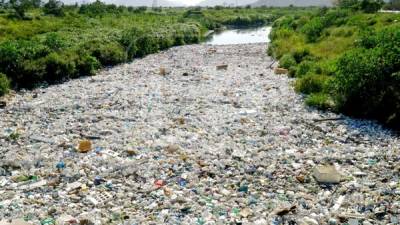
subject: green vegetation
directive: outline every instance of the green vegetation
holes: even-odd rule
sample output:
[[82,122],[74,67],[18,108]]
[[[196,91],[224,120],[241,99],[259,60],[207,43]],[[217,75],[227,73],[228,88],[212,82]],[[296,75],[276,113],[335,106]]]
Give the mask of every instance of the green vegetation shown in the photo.
[[4,74],[0,73],[0,95],[4,95],[4,94],[8,93],[10,86],[10,82],[8,78]]
[[384,7],[385,10],[400,10],[400,0],[390,0]]
[[112,5],[107,5],[99,1],[89,4],[78,6],[64,6],[60,1],[51,0],[39,8],[40,0],[9,0],[0,4],[0,73],[5,74],[7,78],[2,75],[1,96],[11,86],[16,89],[23,88],[33,88],[44,83],[52,84],[81,76],[94,75],[97,70],[106,66],[111,66],[153,53],[174,46],[199,42],[207,31],[211,29],[220,29],[225,26],[250,26],[261,25],[272,22],[282,15],[291,14],[299,14],[310,9],[277,9],[261,8],[255,9],[218,7],[206,9],[197,8],[185,9],[149,9],[145,7],[136,8]]
[[[274,29],[270,36],[272,40],[268,53],[281,60],[279,65],[288,69],[290,75],[296,77],[295,90],[305,94],[307,104],[323,109],[329,109],[345,113],[353,116],[376,119],[389,126],[400,128],[400,15],[385,13],[365,13],[378,10],[377,4],[381,5],[381,1],[364,1],[351,0],[341,2],[350,4],[340,8],[322,9],[317,12],[311,12],[298,16],[286,16],[279,19],[273,25]],[[369,7],[365,2],[370,3]]]
[[383,0],[339,0],[337,3],[337,5],[341,8],[343,8],[355,10],[360,10],[367,13],[374,13],[381,9],[384,4],[385,4]]

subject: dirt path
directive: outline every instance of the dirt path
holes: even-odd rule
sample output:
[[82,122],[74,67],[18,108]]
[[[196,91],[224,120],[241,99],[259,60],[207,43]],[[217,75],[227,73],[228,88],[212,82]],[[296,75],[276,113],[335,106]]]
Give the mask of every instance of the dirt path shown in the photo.
[[[26,218],[35,225],[47,218],[60,219],[64,214],[80,220],[87,219],[96,224],[159,224],[227,224],[241,221],[245,224],[323,224],[347,221],[351,224],[387,224],[396,220],[400,212],[399,153],[399,139],[372,122],[348,119],[334,120],[338,115],[309,109],[304,104],[300,96],[293,91],[290,79],[285,76],[275,75],[268,67],[272,60],[266,56],[266,47],[263,43],[250,45],[218,46],[195,45],[178,47],[101,72],[98,76],[74,80],[63,84],[21,93],[5,108],[0,110],[0,218]],[[320,185],[312,176],[313,168],[324,163],[333,163],[342,175],[340,185]],[[76,147],[80,139],[91,139],[93,149],[87,153],[78,153]],[[227,70],[217,70],[216,66],[227,64]],[[165,69],[166,75],[160,75],[160,68]]]

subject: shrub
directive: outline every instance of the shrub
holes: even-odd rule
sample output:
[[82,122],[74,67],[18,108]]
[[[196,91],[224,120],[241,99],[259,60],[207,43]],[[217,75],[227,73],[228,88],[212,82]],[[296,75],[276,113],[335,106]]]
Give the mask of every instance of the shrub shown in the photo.
[[308,96],[307,96],[305,101],[307,105],[318,108],[319,109],[325,110],[328,109],[334,109],[335,106],[333,101],[328,94],[322,93],[313,93]]
[[279,63],[280,67],[282,67],[288,69],[292,67],[297,65],[296,61],[292,55],[290,54],[287,54],[283,55],[280,59]]
[[271,40],[287,38],[291,36],[291,34],[292,36],[294,31],[286,28],[281,28],[283,29],[273,29],[269,35],[269,37]]
[[140,29],[135,27],[131,29],[124,32],[120,40],[120,42],[125,49],[128,55],[128,58],[131,59],[138,55],[137,54],[137,53],[140,47],[138,44],[138,39],[144,35],[145,33],[146,32],[142,29]]
[[360,9],[367,13],[374,13],[381,9],[385,3],[384,2],[383,0],[362,0],[360,4]]
[[296,80],[295,85],[295,89],[297,92],[301,92],[305,94],[318,93],[323,91],[327,85],[327,83],[329,79],[327,76],[323,75],[318,75],[310,73]]
[[296,72],[296,77],[300,77],[305,75],[310,72],[316,72],[315,69],[316,66],[314,62],[306,60],[307,61],[302,61],[298,66]]
[[96,1],[90,4],[85,4],[81,5],[78,12],[81,14],[85,14],[93,17],[104,14],[106,13],[108,9],[106,4],[98,0],[96,0]]
[[[138,38],[136,43],[138,47],[139,46],[140,46],[137,51],[136,54],[136,56],[141,57],[151,53],[157,52],[159,48],[158,45],[157,40],[154,36],[154,35],[150,33],[147,33],[139,37]],[[182,35],[182,39],[183,41],[183,37]]]
[[126,53],[124,49],[120,44],[116,42],[102,43],[102,41],[96,40],[84,44],[83,48],[93,56],[104,66],[109,66],[118,64],[123,62],[127,59]]
[[65,39],[63,38],[57,33],[51,32],[53,33],[50,33],[46,34],[45,38],[43,42],[43,44],[47,46],[50,49],[54,51],[59,51],[67,46]]
[[296,66],[291,66],[288,70],[288,75],[291,77],[295,77],[296,76],[297,68]]
[[400,10],[400,0],[390,0],[384,7],[384,9],[389,10]]
[[337,5],[341,8],[351,9],[355,10],[359,9],[359,0],[338,0],[337,3]]
[[44,76],[46,73],[46,69],[43,58],[39,58],[41,59],[31,60],[25,60],[22,65],[20,71],[19,75],[13,79],[14,83],[15,83],[17,88],[33,88],[38,84],[44,81]]
[[31,66],[35,63],[30,62],[46,56],[50,52],[47,47],[37,42],[33,41],[16,40],[14,41],[7,41],[0,44],[0,72],[5,74],[15,83],[17,83],[23,86],[25,85],[26,81],[31,81],[30,79],[26,80],[25,76],[27,71],[32,72],[35,76],[39,73],[40,69],[37,71],[32,69],[40,68],[36,66]]
[[273,49],[272,44],[269,44],[268,48],[267,49],[267,55],[273,57],[274,50]]
[[346,24],[348,20],[349,15],[352,13],[350,10],[340,9],[334,9],[329,11],[324,15],[323,20],[325,26],[333,26],[331,25],[340,26]]
[[10,88],[11,83],[7,76],[4,74],[0,73],[0,96],[1,96],[8,93],[8,92]]
[[290,16],[285,16],[278,19],[273,23],[272,27],[275,28],[280,28],[293,29],[291,30],[296,29],[296,25],[294,17]]
[[81,76],[94,75],[96,72],[101,66],[100,62],[94,57],[87,53],[83,53],[85,54],[81,54],[78,60],[77,59],[76,67],[79,72],[80,77]]
[[361,10],[367,13],[374,13],[381,9],[382,7],[385,3],[383,0],[339,0],[338,3],[339,7],[344,8],[346,8],[354,10]]
[[[38,2],[35,0],[10,0],[9,3],[10,4],[12,9],[14,9],[15,15],[16,16],[21,19],[25,18],[25,14],[27,10],[34,7],[38,7]],[[39,4],[40,6],[40,2],[39,0]]]
[[301,32],[306,35],[306,38],[307,42],[316,42],[320,36],[324,28],[324,24],[321,18],[319,17],[315,17],[312,19],[301,28]]
[[326,60],[318,62],[318,65],[316,69],[316,73],[319,74],[324,74],[330,76],[334,76],[337,69],[336,68],[336,61],[334,60]]
[[[400,85],[400,81],[394,73],[390,73],[390,68],[385,67],[386,61],[383,50],[378,48],[369,50],[359,49],[350,52],[341,57],[338,63],[338,73],[336,79],[337,84],[338,98],[340,105],[344,111],[353,115],[367,117],[377,117],[384,120],[388,116],[387,113],[393,113],[393,111],[388,109],[396,106],[383,104],[391,98],[395,101],[400,102],[400,97],[388,87],[393,87],[399,91]],[[383,112],[382,108],[386,108]]]
[[200,39],[200,29],[198,26],[190,24],[176,24],[178,25],[169,26],[162,29],[156,31],[149,29],[145,30],[143,29],[133,28],[123,33],[120,43],[125,49],[129,58],[137,57],[141,57],[145,55],[159,51],[160,49],[164,49],[173,45],[180,45],[188,43],[197,43]]
[[44,5],[43,10],[45,14],[57,16],[63,16],[64,14],[63,7],[63,3],[60,1],[54,0],[50,0],[45,4]]
[[145,6],[139,6],[141,7],[137,7],[133,9],[133,12],[138,13],[142,13],[147,11],[147,7]]
[[376,118],[392,126],[400,128],[399,120],[400,115],[398,114],[400,107],[400,78],[399,74],[400,62],[400,49],[397,47],[400,46],[400,29],[397,27],[392,27],[375,34],[374,43],[372,48],[361,48],[350,51],[342,56],[338,61],[337,68],[337,75],[335,81],[335,88],[337,93],[337,98],[340,108],[345,112],[357,116]]
[[354,32],[354,28],[352,27],[343,27],[345,28],[339,27],[341,28],[336,28],[332,30],[332,35],[336,37],[348,37],[352,36]]
[[46,69],[46,73],[44,79],[50,83],[54,83],[71,78],[76,76],[77,71],[75,61],[70,55],[64,54],[66,55],[61,55],[57,53],[51,53],[46,57],[45,61]]
[[301,63],[304,60],[308,58],[311,58],[311,54],[309,49],[305,48],[301,48],[297,49],[292,53],[293,57],[297,63]]

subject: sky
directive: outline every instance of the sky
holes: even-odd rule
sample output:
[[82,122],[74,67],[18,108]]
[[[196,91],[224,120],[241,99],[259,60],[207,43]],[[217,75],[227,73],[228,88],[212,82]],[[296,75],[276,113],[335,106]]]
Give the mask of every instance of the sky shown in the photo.
[[175,0],[176,2],[180,2],[186,5],[194,5],[200,2],[202,0]]

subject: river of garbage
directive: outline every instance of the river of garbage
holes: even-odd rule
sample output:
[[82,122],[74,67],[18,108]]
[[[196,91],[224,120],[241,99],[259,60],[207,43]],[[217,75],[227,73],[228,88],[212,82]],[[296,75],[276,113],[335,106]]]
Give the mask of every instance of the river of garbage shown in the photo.
[[333,113],[319,111],[305,106],[301,95],[294,92],[291,78],[273,73],[274,63],[266,54],[266,43],[218,46],[202,45],[181,46],[122,65],[102,71],[96,76],[72,80],[66,83],[16,93],[0,109],[0,225],[103,224],[252,224],[259,225],[300,224],[304,225],[331,224],[365,225],[376,224],[399,224],[400,214],[400,142],[398,137],[371,121],[357,120]]

